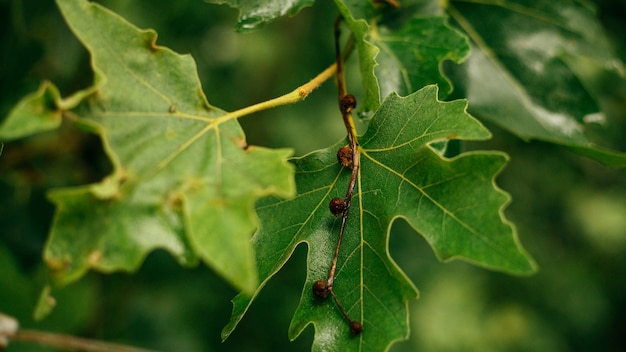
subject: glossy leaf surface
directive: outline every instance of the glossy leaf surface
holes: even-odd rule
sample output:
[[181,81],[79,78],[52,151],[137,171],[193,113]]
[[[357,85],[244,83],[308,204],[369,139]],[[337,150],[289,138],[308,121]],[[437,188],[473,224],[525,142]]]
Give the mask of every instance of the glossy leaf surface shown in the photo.
[[445,9],[473,42],[473,52],[469,60],[463,65],[460,84],[471,104],[470,110],[479,117],[487,119],[525,139],[537,139],[562,145],[611,166],[626,167],[626,153],[608,149],[605,140],[590,137],[588,130],[601,128],[608,132],[612,127],[597,105],[598,97],[589,86],[581,72],[594,65],[607,68],[618,74],[618,70],[623,64],[615,57],[596,17],[592,5],[585,1],[559,1],[537,0],[531,2],[514,0],[500,1],[450,1]]
[[313,4],[316,0],[275,0],[271,1],[257,0],[208,0],[208,2],[218,4],[226,4],[234,8],[238,8],[240,12],[236,28],[239,31],[247,31],[255,29],[262,25],[273,21],[284,15],[294,16],[303,8]]
[[[298,195],[289,201],[273,198],[263,200],[256,206],[262,223],[254,239],[262,285],[283,266],[299,243],[307,243],[309,250],[307,276],[300,303],[290,327],[290,336],[295,339],[310,322],[315,325],[316,332],[313,350],[383,351],[394,341],[407,337],[407,300],[416,297],[417,290],[388,254],[389,229],[395,218],[402,217],[428,241],[439,258],[445,260],[460,258],[488,268],[519,274],[534,272],[534,265],[519,244],[514,230],[501,214],[510,197],[495,186],[494,179],[506,162],[507,156],[494,152],[465,153],[454,159],[446,159],[429,147],[429,143],[449,139],[483,139],[489,137],[489,132],[465,112],[466,104],[462,100],[446,103],[437,101],[437,87],[429,86],[405,98],[392,94],[374,115],[367,131],[361,138],[361,167],[340,253],[334,288],[349,314],[364,325],[363,333],[355,337],[350,335],[348,327],[332,299],[320,303],[311,290],[314,281],[326,278],[334,252],[340,221],[329,213],[328,204],[332,198],[344,196],[351,172],[337,163],[336,152],[342,143],[294,160]],[[234,299],[233,317],[223,333],[224,338],[232,331],[256,295],[241,294]]]

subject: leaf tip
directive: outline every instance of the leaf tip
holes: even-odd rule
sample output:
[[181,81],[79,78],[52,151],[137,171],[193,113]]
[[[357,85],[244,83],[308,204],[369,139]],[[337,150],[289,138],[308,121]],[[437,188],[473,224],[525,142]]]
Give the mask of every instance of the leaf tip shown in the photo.
[[57,303],[55,298],[51,294],[51,289],[50,285],[46,285],[41,292],[34,311],[33,314],[33,319],[37,322],[44,320],[48,316],[49,316],[52,311]]
[[60,94],[57,88],[50,81],[43,81],[38,90],[23,97],[10,112],[8,117],[4,120],[0,126],[0,139],[7,140],[12,140],[25,137],[57,128],[61,123],[62,110],[59,108]]

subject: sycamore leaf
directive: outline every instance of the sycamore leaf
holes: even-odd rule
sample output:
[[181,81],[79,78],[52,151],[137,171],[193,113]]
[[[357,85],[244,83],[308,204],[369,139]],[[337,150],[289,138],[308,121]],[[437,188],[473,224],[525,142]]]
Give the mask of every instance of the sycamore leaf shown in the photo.
[[[451,82],[442,74],[441,63],[448,59],[459,63],[466,58],[469,52],[469,47],[466,37],[448,25],[446,17],[429,15],[425,17],[414,16],[408,20],[401,19],[385,21],[378,23],[370,18],[380,16],[381,9],[375,7],[372,3],[355,0],[334,0],[347,25],[355,36],[358,51],[361,75],[363,80],[364,96],[360,105],[365,111],[374,111],[378,108],[381,99],[394,92],[401,95],[411,94],[427,84],[439,84],[440,94],[445,97],[452,91]],[[402,7],[397,12],[405,11]]]
[[504,217],[502,211],[511,198],[494,184],[494,179],[507,161],[507,156],[497,152],[479,152],[465,153],[453,159],[446,159],[428,145],[433,142],[450,139],[479,140],[491,136],[482,125],[466,113],[466,101],[441,102],[437,100],[437,87],[428,86],[406,98],[391,94],[374,115],[366,133],[360,139],[361,167],[338,263],[334,289],[349,314],[364,324],[363,334],[354,337],[350,335],[346,322],[331,299],[319,303],[311,291],[314,281],[326,278],[335,247],[340,221],[331,215],[328,208],[329,199],[344,196],[351,172],[337,163],[336,151],[344,142],[293,160],[296,170],[297,197],[287,200],[267,198],[256,204],[261,226],[253,238],[255,246],[261,284],[254,295],[242,293],[233,300],[234,308],[230,323],[223,330],[224,339],[232,331],[264,284],[283,266],[299,243],[306,243],[309,247],[307,277],[300,302],[291,324],[289,335],[294,340],[310,322],[316,329],[313,351],[379,351],[387,349],[392,342],[408,336],[407,300],[417,296],[417,290],[388,254],[389,229],[396,218],[402,217],[426,239],[441,260],[463,259],[484,267],[516,274],[529,274],[535,270],[534,264],[518,242],[515,230]]
[[563,1],[545,0],[523,1],[515,0],[497,1],[493,0],[475,1],[454,0],[446,3],[446,10],[471,39],[474,46],[472,54],[461,69],[459,84],[471,104],[471,112],[478,116],[492,121],[524,139],[537,139],[562,145],[610,166],[626,167],[626,153],[614,151],[598,145],[605,144],[604,140],[592,140],[586,131],[601,128],[608,132],[614,128],[602,113],[598,113],[597,98],[587,82],[588,78],[581,74],[590,64],[612,70],[616,73],[622,64],[614,55],[597,19],[592,5],[585,1]]
[[269,1],[265,0],[208,0],[209,3],[222,4],[227,4],[232,7],[239,8],[240,12],[236,29],[241,32],[255,29],[262,25],[273,21],[284,15],[295,16],[303,7],[311,6],[316,0],[273,0]]
[[163,248],[175,255],[182,264],[195,264],[199,257],[241,291],[250,292],[258,285],[255,257],[250,239],[257,226],[254,205],[257,199],[270,194],[289,196],[294,192],[293,167],[286,162],[290,150],[272,150],[246,145],[244,134],[236,120],[208,104],[201,88],[193,59],[156,45],[156,33],[150,30],[140,30],[101,6],[81,0],[59,0],[58,4],[71,29],[90,52],[95,73],[95,85],[64,102],[59,99],[57,89],[46,83],[34,96],[28,97],[14,109],[2,131],[9,130],[4,136],[18,137],[53,127],[69,107],[77,107],[67,114],[75,122],[99,134],[115,171],[100,183],[52,191],[49,197],[58,207],[43,257],[61,284],[77,279],[90,269],[108,272],[117,270],[134,271],[153,249]]

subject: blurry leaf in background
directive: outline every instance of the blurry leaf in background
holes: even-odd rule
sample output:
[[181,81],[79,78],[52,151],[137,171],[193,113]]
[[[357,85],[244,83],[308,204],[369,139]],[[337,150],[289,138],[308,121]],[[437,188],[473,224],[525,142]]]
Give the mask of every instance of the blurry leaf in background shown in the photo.
[[609,166],[626,167],[626,152],[607,149],[613,147],[607,139],[590,139],[587,130],[599,124],[607,132],[612,129],[603,113],[599,113],[597,90],[586,84],[590,77],[580,74],[583,69],[579,60],[589,60],[597,65],[611,69],[615,73],[624,72],[623,65],[616,57],[596,17],[593,5],[585,1],[574,2],[545,0],[538,0],[531,3],[517,0],[476,2],[459,0],[446,3],[445,9],[473,42],[472,55],[460,68],[457,75],[463,96],[471,102],[470,111],[478,117],[490,120],[524,139],[537,139],[562,145]]
[[448,25],[446,17],[428,17],[424,18],[414,18],[393,31],[386,27],[393,24],[388,22],[371,32],[371,42],[381,49],[375,59],[375,72],[380,88],[380,96],[384,98],[393,92],[403,96],[410,94],[424,86],[431,84],[437,84],[439,88],[440,98],[445,98],[453,89],[450,82],[441,72],[441,62],[445,60],[452,60],[458,63],[465,59],[469,53],[469,47],[466,37]]
[[[4,246],[0,244],[0,288],[0,312],[13,316],[19,321],[20,328],[25,329],[35,328],[55,332],[72,333],[84,330],[97,311],[97,303],[99,295],[92,279],[88,279],[57,291],[54,298],[48,297],[60,305],[42,322],[36,322],[33,316],[33,310],[45,281],[44,268],[39,266],[32,272],[23,272],[10,251]],[[30,344],[11,341],[9,351],[29,351],[50,350],[47,348],[39,347]]]
[[237,30],[242,32],[259,28],[262,25],[273,21],[280,17],[287,15],[294,16],[303,8],[313,4],[314,0],[249,0],[208,0],[209,3],[220,4],[227,4],[232,7],[238,8],[240,12],[238,22],[236,26]]
[[581,231],[588,243],[610,255],[616,255],[626,250],[626,190],[616,190],[608,194],[597,193],[589,189],[580,188],[570,194],[568,200],[569,205],[568,209],[577,220],[581,227]]

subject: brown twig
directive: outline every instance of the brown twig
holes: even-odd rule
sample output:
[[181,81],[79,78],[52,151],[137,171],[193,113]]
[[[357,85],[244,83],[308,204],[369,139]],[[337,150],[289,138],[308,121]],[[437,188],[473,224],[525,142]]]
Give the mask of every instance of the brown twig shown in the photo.
[[330,207],[333,214],[342,216],[340,230],[333,258],[331,264],[326,282],[321,280],[315,283],[313,287],[315,295],[321,298],[326,298],[330,292],[337,306],[350,325],[350,331],[353,335],[357,335],[361,333],[363,328],[362,324],[358,321],[352,319],[348,313],[343,307],[333,289],[337,264],[342,241],[345,230],[356,181],[360,167],[358,143],[355,125],[351,112],[356,106],[356,100],[354,96],[346,93],[346,88],[343,73],[343,58],[340,48],[340,26],[343,19],[340,15],[335,22],[334,31],[335,36],[336,68],[339,106],[346,129],[351,151],[351,161],[347,162],[341,158],[345,159],[345,147],[341,149],[340,163],[345,166],[349,165],[352,171],[350,180],[344,200],[337,198],[332,200]]
[[154,352],[154,351],[117,344],[82,338],[68,335],[32,330],[19,330],[11,339],[14,341],[28,341],[37,343],[43,345],[51,346],[69,351],[94,352]]

